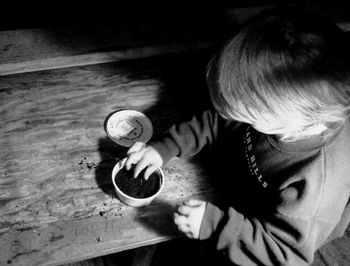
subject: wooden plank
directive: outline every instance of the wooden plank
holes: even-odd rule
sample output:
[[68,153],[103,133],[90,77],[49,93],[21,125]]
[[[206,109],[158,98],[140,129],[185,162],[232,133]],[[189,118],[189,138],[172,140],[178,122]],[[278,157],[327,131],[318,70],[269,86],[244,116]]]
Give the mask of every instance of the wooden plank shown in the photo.
[[0,76],[12,74],[29,72],[53,69],[69,67],[87,65],[112,62],[133,59],[138,59],[148,57],[166,55],[176,53],[189,52],[189,51],[206,49],[210,47],[212,43],[203,41],[196,43],[187,43],[157,46],[152,46],[124,49],[119,51],[101,52],[67,56],[56,57],[12,63],[4,63],[0,64]]
[[[187,14],[186,11],[175,14],[168,11],[169,14],[159,14],[152,17],[148,17],[138,18],[131,14],[130,17],[122,16],[110,19],[108,24],[105,23],[101,24],[97,20],[95,25],[77,25],[27,29],[9,30],[0,32],[0,62],[5,63],[15,63],[19,62],[91,53],[98,52],[104,52],[127,49],[128,48],[179,43],[189,43],[199,41],[208,40],[212,41],[214,37],[218,37],[218,31],[217,24],[224,22],[227,17],[233,15],[214,9],[209,12],[205,10],[194,14]],[[256,12],[256,8],[237,9],[234,16],[238,13],[244,13],[245,15],[239,17],[239,21],[234,22],[235,25]]]
[[[0,76],[29,72],[53,69],[77,66],[96,64],[102,63],[115,62],[132,59],[139,59],[153,56],[157,56],[194,51],[209,49],[215,44],[214,40],[198,40],[191,42],[163,45],[144,46],[124,49],[117,48],[113,51],[91,53],[87,53],[76,55],[65,55],[57,57],[44,52],[39,55],[32,55],[27,58],[20,54],[12,58],[7,55],[5,59],[6,53],[2,53],[3,57],[2,59],[0,55]],[[337,25],[345,31],[350,31],[350,23],[342,22]],[[1,46],[10,46],[10,44],[4,44]],[[2,35],[0,31],[0,40],[1,42]],[[36,59],[34,58],[47,57],[42,59]],[[100,49],[102,47],[93,47],[96,49]],[[15,39],[10,42],[17,42]],[[7,48],[2,48],[4,52]]]
[[[161,26],[159,22],[148,25],[143,30],[142,25],[134,24],[135,28],[131,28],[124,25],[118,27],[108,26],[87,29],[83,27],[35,29],[29,29],[6,31],[0,32],[0,76],[5,75],[59,68],[110,62],[176,53],[207,49],[225,37],[227,33],[225,30],[230,30],[260,11],[269,7],[242,8],[211,14],[212,19],[205,21],[186,21],[179,24],[170,25],[165,23]],[[339,26],[346,31],[350,31],[350,23],[340,21]],[[138,36],[135,32],[142,31],[142,35]]]
[[273,5],[265,5],[256,7],[238,8],[231,10],[220,9],[206,10],[193,15],[185,12],[177,14],[169,13],[168,17],[164,15],[157,17],[145,17],[138,19],[134,16],[116,16],[109,24],[83,25],[78,25],[45,28],[25,29],[0,31],[0,75],[4,75],[58,68],[102,63],[174,53],[180,53],[186,51],[205,49],[209,46],[225,37],[227,32],[261,10],[271,7]]
[[[117,199],[110,179],[111,170],[117,160],[125,156],[126,149],[116,145],[106,138],[104,130],[104,120],[113,111],[125,108],[138,110],[147,114],[153,122],[156,135],[189,112],[187,101],[193,101],[198,92],[186,73],[193,77],[197,66],[192,65],[199,59],[186,55],[147,60],[131,61],[124,64],[104,64],[5,76],[0,78],[0,170],[0,265],[55,265],[75,262],[124,250],[165,241],[178,236],[178,232],[171,219],[174,205],[191,196],[209,200],[212,196],[212,189],[206,181],[206,176],[199,162],[175,160],[164,168],[166,178],[164,190],[154,203],[148,207],[137,209],[125,205]],[[178,81],[180,85],[173,88],[169,86],[172,80]]]

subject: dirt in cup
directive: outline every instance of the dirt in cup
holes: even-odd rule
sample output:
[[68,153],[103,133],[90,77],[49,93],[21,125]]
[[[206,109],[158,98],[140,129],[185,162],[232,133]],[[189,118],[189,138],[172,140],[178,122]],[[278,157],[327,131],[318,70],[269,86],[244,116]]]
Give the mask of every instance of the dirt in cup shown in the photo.
[[124,193],[132,197],[137,198],[146,198],[151,196],[155,194],[160,189],[161,183],[161,178],[160,174],[156,171],[150,175],[147,180],[144,179],[144,175],[145,169],[135,178],[133,177],[134,169],[132,167],[129,171],[123,168],[115,175],[115,182],[119,189]]

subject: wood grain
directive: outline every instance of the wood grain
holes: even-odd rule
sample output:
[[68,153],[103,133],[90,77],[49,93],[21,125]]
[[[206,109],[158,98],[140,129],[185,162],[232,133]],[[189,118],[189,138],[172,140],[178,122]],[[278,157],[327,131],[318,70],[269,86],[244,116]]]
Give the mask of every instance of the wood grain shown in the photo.
[[[190,69],[197,59],[186,56],[162,59],[131,61],[124,64],[105,64],[13,75],[0,78],[0,182],[0,265],[52,265],[77,261],[127,249],[155,243],[178,236],[177,230],[172,222],[172,213],[175,204],[188,197],[211,198],[212,192],[199,162],[193,162],[178,160],[171,161],[164,169],[166,178],[164,191],[150,206],[140,209],[129,207],[120,202],[116,197],[110,178],[111,171],[116,161],[125,156],[126,149],[118,146],[108,139],[104,131],[104,120],[110,113],[123,108],[139,110],[147,114],[153,122],[156,137],[175,121],[183,118],[189,111],[185,101],[176,93],[184,93],[192,82],[179,78],[181,71],[188,72],[186,67],[176,72],[171,68],[166,71],[165,63],[179,69],[179,64],[187,64]],[[174,90],[167,85],[171,76],[184,86]],[[191,94],[187,94],[187,100],[193,100]]]
[[104,63],[135,59],[179,53],[205,49],[209,48],[213,44],[210,42],[200,41],[202,42],[188,43],[184,43],[138,47],[131,48],[120,50],[104,52],[89,53],[77,55],[72,55],[56,57],[51,57],[43,59],[35,59],[19,62],[0,63],[0,76],[12,74],[29,72],[70,67]]

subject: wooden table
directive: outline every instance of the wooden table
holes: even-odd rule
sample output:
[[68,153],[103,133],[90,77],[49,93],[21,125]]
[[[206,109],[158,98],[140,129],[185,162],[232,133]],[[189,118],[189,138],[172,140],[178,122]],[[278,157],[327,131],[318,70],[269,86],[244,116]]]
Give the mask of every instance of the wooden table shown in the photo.
[[[117,199],[110,178],[112,168],[117,161],[125,156],[126,149],[115,144],[107,138],[104,129],[104,121],[110,113],[122,108],[133,109],[143,112],[152,119],[156,137],[173,123],[187,117],[190,113],[203,107],[197,103],[206,102],[197,97],[199,90],[206,90],[201,82],[197,83],[196,77],[204,78],[204,67],[201,55],[189,56],[174,56],[163,58],[67,68],[0,77],[0,265],[57,265],[81,260],[168,240],[180,235],[172,221],[173,206],[188,197],[211,199],[213,194],[199,161],[184,161],[176,158],[163,168],[166,177],[164,190],[152,204],[143,208],[134,208],[126,206]],[[194,96],[197,104],[192,103]]]

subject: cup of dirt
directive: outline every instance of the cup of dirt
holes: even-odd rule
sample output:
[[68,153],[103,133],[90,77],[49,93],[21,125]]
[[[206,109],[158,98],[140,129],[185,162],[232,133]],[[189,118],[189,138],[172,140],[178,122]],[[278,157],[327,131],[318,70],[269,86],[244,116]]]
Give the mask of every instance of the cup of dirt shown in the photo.
[[116,191],[118,197],[121,201],[130,206],[136,207],[140,207],[148,205],[158,196],[164,186],[164,174],[161,168],[159,168],[149,176],[149,178],[145,181],[144,174],[145,170],[140,173],[138,177],[134,178],[133,175],[133,168],[128,171],[125,167],[126,157],[115,165],[112,172],[112,181]]

